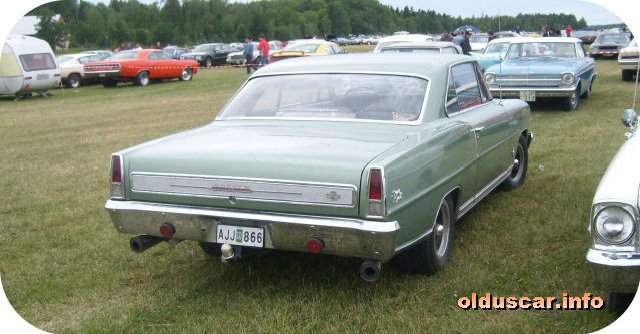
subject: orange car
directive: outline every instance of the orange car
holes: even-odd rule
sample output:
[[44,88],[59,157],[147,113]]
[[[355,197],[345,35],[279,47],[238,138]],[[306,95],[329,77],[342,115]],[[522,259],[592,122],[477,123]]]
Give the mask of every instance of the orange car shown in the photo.
[[170,79],[177,78],[182,81],[192,80],[193,74],[197,73],[198,63],[192,60],[178,60],[169,58],[162,50],[150,49],[144,49],[140,50],[128,50],[119,52],[107,60],[95,62],[83,65],[85,74],[88,78],[100,78],[104,87],[115,87],[118,82],[123,82],[132,81],[139,86],[146,86],[151,80],[158,79]]

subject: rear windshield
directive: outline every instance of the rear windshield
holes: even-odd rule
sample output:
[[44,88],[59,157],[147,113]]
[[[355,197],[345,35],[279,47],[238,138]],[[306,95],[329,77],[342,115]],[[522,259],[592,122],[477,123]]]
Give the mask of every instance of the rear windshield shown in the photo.
[[127,59],[134,59],[137,57],[138,53],[137,51],[133,51],[130,50],[126,51],[122,51],[110,57],[110,60]]
[[261,118],[315,119],[368,120],[403,122],[418,120],[425,100],[428,81],[422,78],[394,75],[356,74],[298,74],[260,77],[250,80],[236,95],[218,117],[218,119]]
[[56,69],[56,64],[54,59],[52,55],[48,53],[40,53],[38,54],[33,54],[21,55],[19,56],[23,69],[28,72],[33,71],[47,70]]

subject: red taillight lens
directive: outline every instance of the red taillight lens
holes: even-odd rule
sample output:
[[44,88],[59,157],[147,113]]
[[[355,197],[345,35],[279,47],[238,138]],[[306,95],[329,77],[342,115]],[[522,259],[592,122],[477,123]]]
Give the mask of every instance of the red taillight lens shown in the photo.
[[318,254],[322,251],[325,246],[323,241],[321,239],[317,238],[314,237],[309,240],[307,244],[308,251],[314,254]]
[[112,158],[112,164],[111,168],[112,172],[111,178],[111,182],[116,183],[121,183],[122,181],[121,159],[120,156],[114,155]]
[[172,224],[168,223],[164,223],[160,228],[160,232],[163,237],[168,240],[169,239],[175,234],[176,230],[174,226]]
[[382,200],[383,185],[382,178],[382,174],[381,170],[377,169],[373,169],[370,171],[369,190],[369,200]]

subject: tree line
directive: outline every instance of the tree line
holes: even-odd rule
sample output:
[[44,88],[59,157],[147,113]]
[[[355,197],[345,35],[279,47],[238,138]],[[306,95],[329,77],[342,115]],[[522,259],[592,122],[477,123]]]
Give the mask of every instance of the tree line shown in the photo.
[[[518,28],[523,31],[539,31],[542,25],[559,29],[569,24],[575,29],[587,28],[587,22],[582,18],[578,20],[573,14],[519,14],[515,16],[493,16],[485,15],[468,18],[456,17],[431,10],[417,10],[412,7],[396,8],[382,4],[375,0],[265,0],[243,3],[220,0],[162,0],[149,4],[143,4],[136,0],[111,0],[108,4],[87,2],[82,0],[63,0],[45,4],[28,13],[39,17],[38,36],[57,46],[62,39],[68,41],[71,47],[94,47],[113,48],[121,43],[130,42],[152,45],[158,41],[163,44],[194,45],[205,42],[222,41],[226,42],[241,41],[247,36],[257,36],[263,32],[268,39],[286,40],[311,36],[321,37],[330,32],[342,37],[352,34],[390,34],[396,31],[407,31],[413,33],[439,33],[452,30],[464,24],[471,24],[483,31],[514,30]],[[60,14],[63,20],[55,22],[50,19],[54,14]]]

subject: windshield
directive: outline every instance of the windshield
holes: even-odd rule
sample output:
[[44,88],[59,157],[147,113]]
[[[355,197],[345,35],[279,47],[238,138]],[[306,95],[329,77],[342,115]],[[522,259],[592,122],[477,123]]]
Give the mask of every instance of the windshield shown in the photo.
[[129,50],[127,51],[122,51],[110,57],[110,60],[127,59],[133,59],[137,58],[138,51]]
[[489,44],[486,48],[484,52],[485,54],[494,53],[500,53],[502,56],[506,52],[509,46],[509,42],[504,42],[500,43],[495,43]]
[[488,36],[473,36],[469,38],[470,43],[488,43],[489,39]]
[[213,46],[211,45],[197,45],[193,51],[200,52],[206,52],[212,49]]
[[236,95],[218,117],[218,119],[266,118],[275,119],[281,118],[294,119],[330,119],[353,120],[358,119],[402,122],[418,120],[426,96],[427,80],[421,78],[393,75],[353,74],[297,74],[261,77],[250,80]]
[[73,57],[69,56],[60,56],[56,58],[57,62],[60,64],[61,64],[68,61],[73,59]]
[[615,44],[625,44],[629,42],[629,40],[626,34],[601,34],[601,35],[597,37],[596,41],[597,43],[606,44],[604,43],[610,44],[608,43]]
[[532,42],[528,43],[512,43],[509,48],[505,59],[510,59],[526,57],[551,57],[572,58],[576,58],[576,49],[574,43],[560,42]]
[[318,44],[296,43],[292,44],[290,44],[286,46],[283,50],[284,51],[302,51],[310,53],[315,53],[317,49],[318,49],[320,45]]

